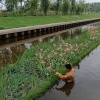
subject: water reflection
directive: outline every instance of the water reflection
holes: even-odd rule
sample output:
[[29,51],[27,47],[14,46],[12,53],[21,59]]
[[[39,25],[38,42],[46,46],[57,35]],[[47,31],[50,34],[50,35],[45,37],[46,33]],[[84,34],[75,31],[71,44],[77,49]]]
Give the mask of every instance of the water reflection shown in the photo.
[[26,49],[30,49],[32,45],[33,46],[36,45],[36,44],[50,40],[52,42],[55,40],[61,39],[72,38],[76,36],[80,36],[82,32],[86,27],[87,29],[87,26],[83,26],[85,27],[81,27],[69,30],[62,33],[60,31],[60,34],[56,33],[52,33],[50,36],[50,34],[42,36],[40,36],[37,38],[32,35],[32,34],[24,36],[20,36],[17,38],[13,38],[4,40],[0,39],[0,69],[1,67],[2,66],[7,66],[9,64],[15,63],[17,61],[18,57],[22,55],[25,50]]
[[75,83],[65,83],[62,87],[58,88],[56,87],[55,89],[59,91],[61,91],[67,95],[65,96],[70,96],[71,92],[72,88],[73,90],[74,84]]
[[26,49],[30,49],[32,45],[32,43],[25,43],[24,45]]
[[73,68],[77,69],[80,69],[80,64],[78,64]]
[[82,27],[74,30],[70,30],[69,33],[71,36],[71,38],[74,38],[76,36],[82,35],[80,34],[82,33],[85,28],[86,30],[85,26],[84,28]]
[[43,38],[40,38],[38,39],[40,43],[43,42]]
[[19,46],[8,47],[2,50],[0,50],[0,65],[1,67],[0,68],[6,65],[11,64],[15,62],[16,62],[17,58],[18,60],[18,56],[19,56],[24,52],[25,48],[23,45],[17,45]]
[[12,54],[12,51],[10,47],[6,48],[6,51],[5,52],[7,55]]
[[[75,83],[73,84],[64,84],[64,82],[60,81],[61,82],[57,83],[57,86],[54,86],[54,87],[50,92],[46,92],[45,95],[38,99],[36,100],[100,100],[100,66],[99,68],[100,64],[100,46],[98,47],[94,50],[91,53],[89,57],[85,57],[88,59],[84,60],[84,59],[76,66],[75,67],[75,77],[76,75]],[[55,87],[57,87],[59,88],[56,88],[56,92],[55,90]],[[60,91],[62,92],[59,92]]]

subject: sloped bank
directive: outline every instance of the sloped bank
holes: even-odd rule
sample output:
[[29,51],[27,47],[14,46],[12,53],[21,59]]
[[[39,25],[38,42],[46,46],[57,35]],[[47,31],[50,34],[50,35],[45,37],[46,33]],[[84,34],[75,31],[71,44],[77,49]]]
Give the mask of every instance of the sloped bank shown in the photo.
[[[56,83],[59,81],[58,77],[57,77],[54,75],[52,75],[49,80],[40,85],[36,90],[28,94],[28,95],[23,98],[23,99],[28,100],[34,100],[38,98],[50,88]],[[93,41],[95,42],[91,45],[90,45],[88,49],[81,53],[80,54],[79,56],[73,58],[70,62],[70,64],[71,62],[74,67],[76,64],[77,64],[86,56],[99,45],[100,45],[100,41],[99,40],[97,41]],[[59,71],[59,72],[64,73],[65,73],[65,69],[64,68],[60,70]]]
[[[47,89],[49,89],[60,80],[54,75],[52,76],[51,76],[49,80],[40,85],[35,91],[32,91],[29,93],[24,97],[23,96],[23,100],[35,100],[40,97],[47,91],[49,90]],[[91,46],[87,51],[86,49],[86,53],[85,51],[82,55],[79,56],[81,57],[77,57],[73,58],[71,62],[74,67],[76,64],[77,64],[86,56],[93,50],[95,49],[93,48],[96,48],[99,44],[100,46],[100,42],[96,43],[95,42],[95,46]],[[64,73],[65,73],[65,72],[64,68],[63,70],[61,70],[58,72]]]
[[39,97],[44,93],[52,86],[57,82],[58,82],[58,78],[55,75],[55,71],[59,71],[63,73],[65,72],[65,68],[64,70],[63,65],[67,62],[65,61],[70,62],[74,65],[81,61],[81,59],[85,57],[91,51],[97,46],[100,44],[100,31],[93,27],[89,27],[91,28],[88,28],[88,32],[86,29],[83,33],[82,36],[72,39],[62,40],[61,38],[58,40],[53,41],[49,41],[46,43],[39,44],[33,47],[29,50],[26,50],[24,54],[23,55],[15,65],[11,65],[14,67],[10,67],[4,71],[1,72],[4,73],[0,76],[3,76],[3,80],[2,82],[2,77],[0,77],[1,81],[0,82],[0,88],[3,88],[1,89],[0,90],[0,98],[11,99],[31,100],[34,100]]

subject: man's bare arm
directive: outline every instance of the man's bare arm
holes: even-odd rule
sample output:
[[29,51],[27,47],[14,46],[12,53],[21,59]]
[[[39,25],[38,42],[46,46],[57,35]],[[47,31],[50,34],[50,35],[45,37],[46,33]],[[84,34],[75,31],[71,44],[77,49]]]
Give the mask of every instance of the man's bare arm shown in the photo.
[[61,73],[57,72],[56,71],[56,75],[63,80],[70,78],[69,77],[68,75],[62,75]]

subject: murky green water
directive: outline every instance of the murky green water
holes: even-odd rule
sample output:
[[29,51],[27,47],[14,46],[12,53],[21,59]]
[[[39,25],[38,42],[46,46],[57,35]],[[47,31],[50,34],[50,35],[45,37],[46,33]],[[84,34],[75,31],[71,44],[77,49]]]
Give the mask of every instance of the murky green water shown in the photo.
[[79,36],[82,32],[81,33],[82,29],[83,28],[76,28],[78,29],[69,30],[71,31],[66,31],[62,33],[61,32],[50,34],[43,36],[36,37],[28,36],[16,38],[13,39],[3,40],[0,41],[0,67],[1,65],[0,69],[2,66],[8,66],[6,65],[11,64],[17,61],[18,57],[20,57],[26,49],[30,49],[30,47],[35,45],[41,42],[44,42],[50,40],[48,41],[58,40],[60,38],[64,39],[69,37],[72,38],[78,35]]
[[[83,27],[74,28],[67,31],[66,31],[55,33],[50,34],[42,36],[36,37],[34,37],[31,35],[24,36],[16,38],[3,40],[0,40],[0,71],[4,66],[8,66],[6,65],[14,63],[17,61],[18,57],[20,57],[26,49],[30,49],[30,47],[35,45],[41,42],[44,42],[49,40],[52,41],[55,39],[58,39],[60,37],[64,39],[66,38],[70,38],[68,37],[72,38],[76,36],[79,36],[82,32],[84,29],[85,28],[87,28],[87,26],[83,26]],[[97,23],[95,24],[92,25],[94,26],[98,26],[99,24]]]
[[46,93],[40,98],[37,100],[100,100],[100,46],[98,46],[95,50],[91,52],[88,56],[81,61],[78,66],[75,67],[75,75],[76,73],[75,83],[67,84],[64,83],[66,82],[60,81],[58,85],[56,85],[50,90]]

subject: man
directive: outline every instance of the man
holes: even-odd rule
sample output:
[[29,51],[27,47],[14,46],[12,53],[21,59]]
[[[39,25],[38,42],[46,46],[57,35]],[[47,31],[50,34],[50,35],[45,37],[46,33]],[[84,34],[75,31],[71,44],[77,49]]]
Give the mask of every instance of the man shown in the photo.
[[64,75],[60,74],[62,73],[56,72],[55,74],[62,80],[68,83],[73,82],[74,82],[75,74],[75,73],[74,69],[73,69],[71,64],[66,64],[65,66],[67,70],[66,74]]

